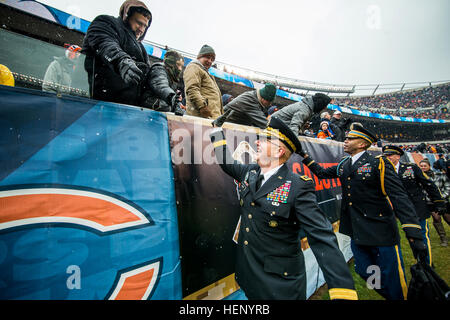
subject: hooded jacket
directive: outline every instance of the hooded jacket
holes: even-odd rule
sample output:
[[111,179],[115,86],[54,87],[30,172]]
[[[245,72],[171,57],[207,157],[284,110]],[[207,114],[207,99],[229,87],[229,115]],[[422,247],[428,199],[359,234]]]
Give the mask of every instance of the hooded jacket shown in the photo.
[[116,17],[104,15],[100,15],[93,20],[88,29],[84,39],[82,53],[86,54],[85,64],[85,68],[88,74],[88,78],[91,96],[95,99],[120,103],[139,105],[142,88],[141,86],[127,85],[122,79],[118,71],[118,67],[121,60],[127,58],[134,60],[138,67],[146,74],[150,66],[150,61],[147,53],[141,42],[144,38],[147,31],[151,24],[151,18],[147,28],[142,36],[138,40],[128,24],[128,14],[131,7],[142,7],[149,11],[145,4],[140,1],[134,0],[126,0],[120,9],[120,16]]
[[277,117],[289,126],[290,129],[297,135],[302,133],[301,129],[305,122],[309,120],[312,116],[314,112],[314,104],[312,98],[308,96],[309,97],[305,97],[300,101],[286,106],[271,115]]

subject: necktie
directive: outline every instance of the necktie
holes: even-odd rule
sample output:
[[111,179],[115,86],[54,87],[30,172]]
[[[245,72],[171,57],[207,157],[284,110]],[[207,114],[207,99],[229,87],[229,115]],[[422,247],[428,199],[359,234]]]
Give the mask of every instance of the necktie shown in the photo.
[[264,175],[262,174],[261,173],[258,177],[256,185],[256,191],[257,189],[258,191],[261,186],[262,182],[264,178]]

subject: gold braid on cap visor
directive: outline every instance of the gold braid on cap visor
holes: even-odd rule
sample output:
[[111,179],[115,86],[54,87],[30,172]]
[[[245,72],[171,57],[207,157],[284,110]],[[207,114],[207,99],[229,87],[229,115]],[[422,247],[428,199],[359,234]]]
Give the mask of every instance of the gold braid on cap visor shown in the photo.
[[273,137],[277,138],[282,141],[288,143],[294,152],[296,152],[296,148],[295,146],[289,138],[283,134],[278,130],[270,127],[267,127],[262,133],[262,135],[266,135],[268,137]]
[[348,133],[348,137],[359,138],[360,138],[364,139],[372,144],[375,142],[367,135],[362,132],[354,130],[353,130]]
[[401,155],[401,154],[398,150],[392,149],[386,149],[385,148],[384,153],[389,152],[393,152],[394,154]]

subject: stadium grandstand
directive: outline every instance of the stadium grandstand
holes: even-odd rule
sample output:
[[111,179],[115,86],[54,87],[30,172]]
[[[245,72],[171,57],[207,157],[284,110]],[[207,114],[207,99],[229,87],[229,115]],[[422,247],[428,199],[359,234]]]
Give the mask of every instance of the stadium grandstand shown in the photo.
[[[449,132],[449,95],[450,81],[432,81],[420,83],[379,84],[367,85],[345,85],[321,83],[272,75],[232,65],[216,60],[209,72],[214,75],[222,93],[236,96],[246,91],[261,88],[265,82],[274,83],[278,88],[277,97],[273,104],[280,108],[300,100],[305,96],[320,92],[325,93],[335,98],[329,106],[329,111],[340,110],[345,117],[376,129],[380,139],[393,143],[448,142]],[[1,3],[2,9],[0,15],[2,43],[6,44],[0,50],[0,61],[11,69],[17,87],[42,89],[44,70],[67,42],[81,46],[88,22],[81,19],[80,29],[70,29]],[[88,86],[81,58],[78,70],[74,75],[71,87],[59,88],[59,92],[74,95],[88,97]],[[151,61],[160,61],[169,47],[148,41],[144,41],[144,45],[148,51]],[[185,65],[194,58],[193,54],[174,49],[182,53],[185,59]],[[10,55],[12,49],[16,54]]]

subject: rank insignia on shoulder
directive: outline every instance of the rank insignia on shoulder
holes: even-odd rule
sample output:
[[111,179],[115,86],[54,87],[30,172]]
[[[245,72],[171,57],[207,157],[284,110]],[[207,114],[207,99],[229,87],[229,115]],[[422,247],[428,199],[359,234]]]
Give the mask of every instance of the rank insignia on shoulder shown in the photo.
[[267,200],[272,202],[272,205],[276,205],[273,203],[287,203],[287,200],[289,193],[291,185],[291,181],[288,181],[282,185],[271,192],[267,195]]
[[311,179],[310,177],[306,175],[303,175],[299,177],[301,178],[301,179],[305,181],[312,181],[312,177]]

